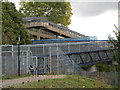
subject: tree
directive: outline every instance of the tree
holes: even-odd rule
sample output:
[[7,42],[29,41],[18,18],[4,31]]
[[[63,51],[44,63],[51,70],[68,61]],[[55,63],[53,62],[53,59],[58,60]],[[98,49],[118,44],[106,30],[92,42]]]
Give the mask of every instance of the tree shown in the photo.
[[111,36],[109,36],[109,40],[111,44],[112,43],[114,47],[115,51],[114,57],[113,58],[118,64],[117,71],[120,71],[120,30],[114,25],[116,29],[116,31],[114,31],[116,37],[115,38]]
[[0,1],[0,46],[2,43],[2,1]]
[[34,2],[35,1],[33,0],[33,2],[25,2],[25,1],[26,0],[20,2],[20,4],[21,8],[20,6],[20,12],[23,13],[24,17],[34,17],[32,16],[39,17],[47,17],[47,19],[55,23],[60,24],[66,26],[68,26],[71,22],[70,18],[72,14],[72,9],[70,3],[71,2]]
[[26,44],[30,43],[30,37],[28,33],[23,24],[22,17],[21,13],[16,10],[14,3],[8,2],[2,2],[2,44],[17,44],[19,35],[21,39],[21,40],[20,44]]

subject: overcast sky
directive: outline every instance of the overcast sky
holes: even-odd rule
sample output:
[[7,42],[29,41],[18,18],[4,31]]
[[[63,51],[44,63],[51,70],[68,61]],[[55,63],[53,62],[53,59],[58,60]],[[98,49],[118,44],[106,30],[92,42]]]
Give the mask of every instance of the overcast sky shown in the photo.
[[74,15],[78,15],[76,16],[80,17],[78,16],[83,17],[87,17],[96,16],[101,14],[107,11],[113,10],[117,10],[117,2],[71,2],[71,3],[73,10]]
[[[114,25],[115,23],[117,27],[118,25],[118,3],[116,2],[105,2],[99,1],[101,2],[95,2],[95,0],[92,0],[92,1],[93,2],[87,2],[88,0],[85,0],[81,2],[77,0],[73,2],[72,0],[69,0],[71,3],[73,15],[71,18],[71,20],[72,20],[70,25],[69,26],[70,29],[78,32],[85,35],[90,36],[98,36],[96,37],[100,40],[104,40],[109,38],[108,37],[109,34],[113,36],[114,34],[113,35],[113,30],[115,30]],[[19,0],[12,0],[13,3],[14,1],[17,7],[17,9],[19,8],[18,4]],[[90,1],[91,1],[91,0],[89,0]]]
[[73,10],[73,14],[75,14],[71,17],[72,23],[71,21],[71,25],[69,25],[69,28],[83,34],[90,36],[97,36],[97,38],[102,40],[108,39],[108,36],[109,34],[113,36],[114,34],[113,35],[113,30],[115,30],[114,25],[114,24],[118,25],[118,3],[116,2],[71,2],[71,3]]

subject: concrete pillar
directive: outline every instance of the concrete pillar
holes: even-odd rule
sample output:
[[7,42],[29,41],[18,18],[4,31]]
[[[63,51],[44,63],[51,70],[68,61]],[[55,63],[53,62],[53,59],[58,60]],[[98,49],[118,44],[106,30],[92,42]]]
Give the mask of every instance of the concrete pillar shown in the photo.
[[38,31],[36,32],[38,32],[37,36],[37,40],[40,40],[40,29],[38,29]]
[[38,34],[37,36],[37,40],[40,40],[40,36]]
[[59,35],[57,34],[56,34],[56,38],[57,40]]
[[95,65],[91,65],[93,66],[87,68],[87,72],[91,73],[92,72],[96,72],[97,70],[96,66]]

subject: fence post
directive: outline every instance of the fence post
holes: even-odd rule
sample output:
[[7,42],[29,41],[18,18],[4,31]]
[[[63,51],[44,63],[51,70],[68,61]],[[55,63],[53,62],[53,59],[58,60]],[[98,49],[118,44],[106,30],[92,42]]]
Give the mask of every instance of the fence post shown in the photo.
[[31,61],[32,52],[30,50],[30,46],[28,46],[28,50],[27,55],[28,65],[27,69],[28,71],[27,72],[29,73],[29,69]]
[[18,44],[18,76],[20,76],[20,44]]
[[68,54],[70,51],[70,44],[68,42]]
[[0,88],[2,88],[2,46],[0,46]]
[[35,61],[36,59],[36,64],[35,68],[36,72],[36,76],[37,76],[37,72],[38,64],[38,60],[36,56]]
[[51,45],[49,48],[49,52],[50,64],[50,74],[52,71],[51,60]]
[[28,72],[29,64],[28,55],[29,57],[28,52],[30,51],[26,51],[27,55],[26,57],[27,59],[27,74]]
[[[44,73],[46,73],[46,65],[45,56],[44,59]],[[45,48],[43,43],[43,54],[44,56],[45,54],[45,49],[44,48]]]
[[57,74],[59,74],[59,55],[58,50],[59,52],[58,44],[56,44],[57,48]]
[[80,41],[78,45],[79,45],[79,53],[80,51]]
[[13,55],[14,51],[13,47],[14,48],[12,44],[12,57]]

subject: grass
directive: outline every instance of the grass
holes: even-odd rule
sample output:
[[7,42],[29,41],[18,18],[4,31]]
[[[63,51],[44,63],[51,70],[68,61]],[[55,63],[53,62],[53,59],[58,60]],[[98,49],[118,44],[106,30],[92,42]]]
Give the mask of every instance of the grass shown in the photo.
[[11,88],[111,88],[113,87],[105,83],[92,79],[77,75],[67,75],[66,78],[62,79],[50,79],[42,80],[39,82],[29,82],[22,84],[17,85],[19,84],[17,84],[10,87]]
[[[17,79],[27,77],[33,76],[34,75],[30,75],[26,74],[28,75],[16,76],[18,75],[14,76],[8,76],[4,75],[0,76],[0,81],[1,79],[4,80]],[[52,73],[44,74],[40,74],[43,75],[57,75],[57,74],[53,72]],[[63,75],[62,73],[61,75]]]
[[2,78],[2,80],[5,80],[16,79],[27,77],[33,76],[31,75],[18,76],[7,76],[3,75]]
[[[17,79],[26,77],[30,77],[34,75],[29,75],[17,76],[8,76],[2,75],[0,79],[4,80]],[[50,73],[48,74],[40,74],[43,75],[58,75],[55,73]],[[63,75],[62,73],[61,75]]]

